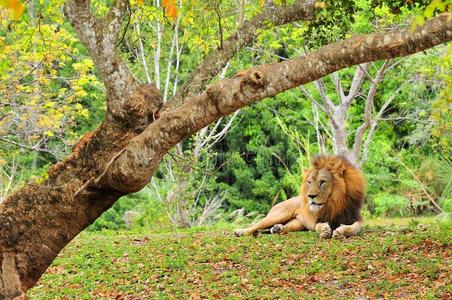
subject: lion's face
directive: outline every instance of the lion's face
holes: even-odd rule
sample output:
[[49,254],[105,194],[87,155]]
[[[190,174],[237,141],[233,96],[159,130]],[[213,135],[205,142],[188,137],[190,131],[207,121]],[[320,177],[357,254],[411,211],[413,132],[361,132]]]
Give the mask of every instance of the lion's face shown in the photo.
[[365,194],[365,180],[360,171],[348,162],[348,160],[340,156],[335,155],[331,156],[321,155],[312,160],[310,169],[304,171],[301,189],[302,206],[306,213],[314,214],[324,222],[334,221],[339,216],[347,210],[348,215],[341,219],[341,222],[348,222],[349,217],[353,219],[357,216],[364,200]]
[[304,187],[306,193],[306,197],[309,210],[314,213],[318,212],[325,207],[328,200],[333,191],[335,183],[334,177],[330,170],[323,168],[319,170],[315,169],[305,172]]

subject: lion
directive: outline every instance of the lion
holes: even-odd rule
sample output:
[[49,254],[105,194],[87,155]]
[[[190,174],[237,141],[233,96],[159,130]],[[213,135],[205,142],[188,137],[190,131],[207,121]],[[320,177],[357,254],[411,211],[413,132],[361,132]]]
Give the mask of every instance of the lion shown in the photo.
[[363,220],[360,212],[365,198],[366,182],[361,172],[348,161],[345,157],[337,155],[319,155],[312,160],[310,169],[304,170],[300,196],[295,197],[279,203],[272,208],[263,220],[245,229],[239,229],[233,230],[236,236],[257,234],[258,230],[269,228],[272,234],[303,230],[308,230],[317,232],[321,238],[338,238],[352,236],[358,234],[363,224]]

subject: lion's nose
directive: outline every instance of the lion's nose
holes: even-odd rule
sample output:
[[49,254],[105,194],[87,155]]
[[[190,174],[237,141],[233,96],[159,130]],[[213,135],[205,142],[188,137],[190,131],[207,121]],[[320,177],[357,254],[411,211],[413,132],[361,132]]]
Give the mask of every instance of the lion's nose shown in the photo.
[[313,200],[314,199],[317,197],[317,194],[311,194],[307,196],[309,197],[309,198]]

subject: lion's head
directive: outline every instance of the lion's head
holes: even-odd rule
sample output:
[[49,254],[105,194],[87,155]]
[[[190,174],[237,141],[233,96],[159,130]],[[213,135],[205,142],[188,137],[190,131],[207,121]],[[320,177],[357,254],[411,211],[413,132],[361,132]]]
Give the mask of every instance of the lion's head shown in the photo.
[[301,189],[301,195],[304,202],[310,212],[317,215],[322,219],[326,221],[337,219],[337,216],[347,212],[347,208],[351,207],[359,211],[364,200],[366,183],[364,178],[359,170],[352,165],[347,159],[341,156],[326,156],[322,155],[314,158],[310,169],[304,171],[303,181]]

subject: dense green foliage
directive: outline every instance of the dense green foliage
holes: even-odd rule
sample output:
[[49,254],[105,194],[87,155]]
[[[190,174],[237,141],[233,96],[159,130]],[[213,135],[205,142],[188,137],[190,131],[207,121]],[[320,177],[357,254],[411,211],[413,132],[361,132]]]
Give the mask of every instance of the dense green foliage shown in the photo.
[[[310,158],[319,152],[313,121],[313,105],[299,89],[294,89],[241,110],[233,119],[227,134],[197,151],[203,137],[196,135],[185,141],[168,155],[151,183],[142,192],[122,198],[90,228],[125,228],[124,213],[131,212],[132,225],[149,227],[182,226],[192,226],[245,217],[253,218],[265,212],[273,205],[298,193],[302,170],[308,166]],[[6,18],[7,12],[1,9],[0,45],[0,199],[25,181],[45,178],[48,166],[63,158],[82,135],[97,126],[105,113],[103,98],[104,91],[86,51],[61,13],[61,1],[31,1],[27,11],[17,20]],[[432,198],[446,213],[452,210],[451,111],[451,47],[445,45],[427,52],[397,60],[378,88],[375,104],[376,111],[395,93],[394,100],[384,114],[369,148],[369,157],[363,169],[369,183],[366,216],[401,216],[433,213]],[[119,46],[121,56],[140,80],[156,82],[168,99],[207,53],[218,47],[237,28],[237,1],[185,1],[179,6],[177,18],[168,18],[160,8],[138,1],[132,4],[129,25]],[[261,31],[253,45],[238,52],[225,71],[225,76],[231,76],[238,71],[258,64],[274,62],[295,57],[351,35],[385,30],[427,17],[446,8],[442,1],[435,1],[429,6],[427,1],[357,1],[328,1],[314,22],[300,22]],[[350,131],[354,133],[364,118],[364,100],[361,96],[351,108],[347,124]],[[244,12],[245,20],[262,11],[262,1],[247,1]],[[348,89],[356,67],[338,72],[344,86]],[[325,81],[328,95],[334,102],[338,101],[334,83],[327,77]],[[92,1],[98,15],[106,14],[108,1]],[[224,118],[214,130],[213,135],[225,128],[231,118]],[[330,136],[323,130],[328,152],[334,152]],[[378,62],[368,68],[373,77],[382,63]],[[329,122],[325,114],[320,113],[320,122],[327,128]],[[181,210],[187,210],[188,220],[183,224]],[[305,87],[317,95],[312,84]],[[274,1],[280,6],[292,1]],[[363,95],[370,86],[367,81],[363,88]],[[156,27],[161,28],[160,43]]]

